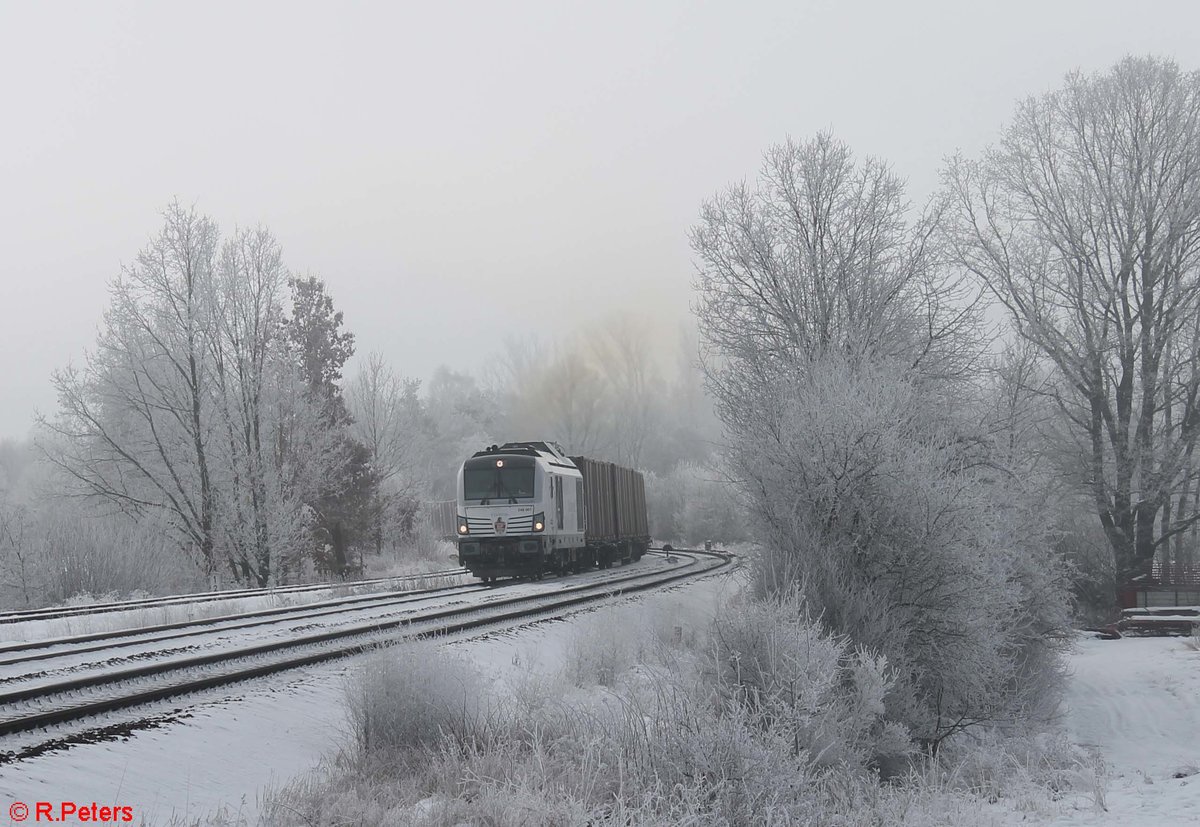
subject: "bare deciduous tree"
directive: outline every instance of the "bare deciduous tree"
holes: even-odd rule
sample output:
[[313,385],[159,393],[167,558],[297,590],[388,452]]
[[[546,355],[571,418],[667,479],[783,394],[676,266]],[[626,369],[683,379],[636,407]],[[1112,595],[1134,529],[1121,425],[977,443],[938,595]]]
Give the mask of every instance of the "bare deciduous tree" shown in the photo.
[[1200,73],[1185,74],[1169,60],[1127,58],[1105,73],[1069,75],[1063,89],[1021,102],[999,145],[978,162],[956,159],[944,175],[953,212],[946,224],[956,260],[982,280],[1006,309],[1019,334],[1035,345],[1062,375],[1057,397],[1060,411],[1086,445],[1086,478],[1098,516],[1117,560],[1120,585],[1148,572],[1157,549],[1194,523],[1198,515],[1190,496],[1197,475],[1194,454],[1200,419]]
[[28,607],[33,604],[33,587],[30,554],[30,531],[31,517],[28,507],[10,500],[7,491],[0,489],[0,586],[18,592],[24,605]]
[[60,405],[57,417],[43,421],[44,452],[75,484],[72,493],[140,518],[157,513],[214,578],[226,570],[238,580],[267,585],[298,571],[306,528],[314,528],[314,516],[364,499],[374,483],[349,436],[338,383],[341,365],[353,344],[320,281],[313,278],[292,282],[299,297],[288,326],[280,303],[288,281],[278,244],[266,229],[236,232],[221,248],[215,223],[175,203],[166,210],[163,230],[112,285],[110,306],[97,346],[82,369],[67,369],[55,375]]
[[824,135],[803,144],[788,142],[769,151],[757,189],[737,185],[706,204],[691,240],[700,259],[698,315],[707,376],[729,439],[728,466],[745,491],[753,529],[764,546],[754,566],[760,596],[775,596],[798,590],[824,622],[856,643],[886,656],[898,679],[888,697],[889,717],[904,722],[934,752],[943,739],[970,726],[1018,714],[1021,706],[1052,697],[1057,669],[1053,635],[1066,620],[1065,603],[1041,525],[1020,507],[989,463],[984,436],[965,417],[964,390],[972,387],[980,354],[976,292],[945,268],[932,234],[939,215],[933,211],[910,227],[901,183],[878,160],[856,165],[847,147]]
[[554,359],[544,370],[538,396],[541,401],[548,433],[569,451],[595,455],[603,453],[607,443],[605,429],[608,404],[602,392],[598,392],[603,386],[598,372],[580,348],[568,346],[560,348]]
[[929,377],[961,376],[974,357],[975,302],[962,282],[945,276],[930,242],[936,216],[931,214],[910,227],[902,183],[883,162],[870,158],[857,165],[848,146],[823,133],[804,143],[789,141],[768,150],[756,188],[739,183],[703,204],[700,223],[692,230],[692,245],[700,260],[698,281],[701,345],[709,384],[727,426],[757,414],[758,401],[770,397],[782,375],[823,354],[833,352],[854,360],[896,360]]
[[398,377],[380,353],[371,353],[363,367],[348,387],[347,399],[352,420],[351,433],[368,451],[378,484],[372,516],[375,550],[379,553],[383,547],[385,516],[402,501],[415,502],[421,484],[419,464],[421,458],[424,427],[423,415],[418,397],[419,381]]
[[215,397],[225,438],[227,479],[222,487],[225,500],[222,526],[226,539],[226,552],[239,578],[265,585],[271,578],[279,540],[296,540],[292,532],[280,531],[280,522],[291,523],[281,512],[269,481],[273,476],[272,449],[278,429],[278,394],[274,394],[273,368],[282,358],[282,309],[278,300],[288,280],[279,245],[267,230],[238,231],[222,248],[213,298],[216,333],[212,340],[212,361],[217,392]]
[[210,362],[207,357],[215,333],[211,302],[218,230],[213,222],[176,203],[165,210],[163,229],[113,285],[111,303],[97,347],[82,371],[70,368],[54,374],[60,409],[59,417],[41,421],[55,438],[46,444],[50,458],[81,486],[83,494],[100,498],[131,514],[165,510],[183,539],[196,550],[208,572],[215,568],[215,495],[209,465],[213,439]]

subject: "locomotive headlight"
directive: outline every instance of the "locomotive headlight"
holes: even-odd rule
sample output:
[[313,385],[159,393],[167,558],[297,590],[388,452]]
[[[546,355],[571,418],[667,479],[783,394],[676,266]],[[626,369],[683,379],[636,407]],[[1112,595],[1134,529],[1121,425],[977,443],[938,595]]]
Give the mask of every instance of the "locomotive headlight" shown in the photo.
[[545,529],[544,520],[544,512],[539,512],[533,516],[533,525],[532,527],[534,532],[541,532]]
[[464,517],[460,516],[458,518],[458,535],[465,535],[469,534],[469,527],[467,521]]

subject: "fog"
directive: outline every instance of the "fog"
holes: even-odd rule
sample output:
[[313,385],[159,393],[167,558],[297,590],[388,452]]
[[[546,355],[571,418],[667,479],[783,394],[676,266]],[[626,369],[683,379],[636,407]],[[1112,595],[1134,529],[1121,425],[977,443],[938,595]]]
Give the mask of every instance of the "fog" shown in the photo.
[[1126,53],[1172,56],[1186,69],[1200,68],[1199,11],[1190,3],[1160,2],[1145,10],[1114,2],[1007,3],[979,11],[961,3],[849,4],[784,2],[735,4],[653,3],[360,4],[351,9],[290,4],[208,4],[188,10],[157,4],[0,4],[0,241],[5,323],[0,329],[0,436],[26,436],[36,411],[53,412],[52,370],[83,359],[107,304],[106,285],[161,226],[160,209],[175,197],[220,220],[224,228],[263,223],[280,239],[289,268],[322,276],[363,353],[379,350],[401,373],[424,378],[439,364],[480,371],[510,333],[558,336],[611,311],[636,308],[666,328],[687,317],[693,265],[686,234],[704,197],[755,172],[770,143],[828,128],[859,151],[889,159],[920,201],[935,188],[941,159],[959,149],[972,154],[992,140],[1019,97],[1056,87],[1069,69],[1105,69]]

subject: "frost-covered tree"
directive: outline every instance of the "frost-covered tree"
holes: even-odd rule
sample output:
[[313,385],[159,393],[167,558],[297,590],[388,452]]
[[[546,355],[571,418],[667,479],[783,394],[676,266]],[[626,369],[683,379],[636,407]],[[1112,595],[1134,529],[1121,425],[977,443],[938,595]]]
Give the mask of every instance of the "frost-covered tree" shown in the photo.
[[210,573],[219,565],[216,543],[216,497],[210,465],[216,431],[213,413],[214,378],[209,354],[216,332],[212,301],[219,239],[216,223],[175,202],[165,210],[163,229],[110,286],[110,304],[96,348],[82,368],[66,368],[53,376],[59,403],[59,416],[41,421],[50,434],[48,454],[88,496],[98,498],[130,515],[167,511],[174,529]]
[[494,396],[502,402],[502,427],[511,433],[533,434],[560,443],[569,453],[598,456],[634,467],[643,467],[648,454],[661,457],[665,451],[660,439],[669,422],[663,411],[665,394],[650,320],[633,313],[610,314],[585,326],[572,337],[546,345],[530,339],[507,341],[502,361],[504,368],[494,380]]
[[849,147],[824,133],[806,142],[787,141],[768,150],[756,185],[735,184],[704,203],[690,239],[699,260],[697,313],[708,387],[727,426],[734,427],[759,413],[759,400],[771,395],[782,374],[823,353],[840,353],[852,360],[894,360],[933,380],[966,374],[976,357],[974,298],[961,280],[946,275],[931,239],[937,214],[929,214],[910,224],[902,182],[883,162],[870,158],[857,164]]
[[281,315],[278,302],[280,287],[287,281],[280,250],[268,233],[261,229],[257,232],[240,231],[223,246],[213,300],[216,308],[217,335],[213,337],[212,352],[214,371],[219,390],[226,460],[230,476],[224,489],[227,500],[224,524],[229,550],[243,577],[250,578],[252,570],[265,574],[270,571],[271,537],[268,514],[268,484],[270,453],[268,381],[269,361],[279,339]]
[[500,422],[501,405],[495,393],[482,389],[472,376],[441,366],[435,371],[426,388],[424,402],[426,419],[425,456],[424,468],[432,500],[454,500],[457,472],[463,460],[492,442],[535,437],[506,434]]
[[[323,474],[310,480],[312,486],[304,499],[310,509],[322,567],[343,575],[349,571],[354,546],[365,544],[371,535],[371,512],[377,486],[376,472],[371,468],[369,451],[350,431],[351,420],[342,391],[342,370],[354,352],[354,335],[344,328],[344,314],[336,309],[323,281],[312,276],[291,279],[291,309],[284,323],[291,362],[307,389],[308,404],[320,411],[324,427],[307,432],[322,443]],[[312,450],[312,446],[299,443],[290,447],[292,463],[306,465],[305,453]]]
[[405,528],[410,529],[414,509],[424,488],[422,463],[427,425],[418,394],[420,381],[398,377],[380,354],[374,352],[368,356],[365,364],[349,385],[347,399],[352,420],[351,433],[368,452],[377,483],[372,508],[372,529],[376,554],[381,551],[387,531],[394,543]]
[[[210,576],[225,571],[238,580],[265,584],[296,575],[320,518],[340,498],[372,484],[352,448],[337,380],[351,337],[340,330],[341,320],[316,279],[303,280],[297,291],[305,299],[286,327],[282,310],[288,278],[277,243],[265,229],[237,231],[222,245],[215,222],[175,203],[164,212],[164,228],[112,284],[110,305],[96,347],[81,368],[67,368],[54,376],[60,402],[57,416],[43,420],[42,448],[67,479],[66,491],[99,506],[118,510],[172,534]],[[170,552],[161,542],[156,553]]]
[[730,481],[723,472],[683,461],[667,474],[647,473],[645,478],[647,503],[653,536],[662,541],[684,542],[698,545],[708,541],[724,544],[742,542],[748,538],[745,514],[737,486]]
[[1030,715],[1033,703],[1051,699],[1057,678],[1055,636],[1067,621],[1063,586],[1045,538],[1040,503],[1014,499],[1008,475],[977,417],[980,340],[974,294],[944,268],[940,250],[931,242],[936,212],[909,224],[901,182],[878,160],[856,164],[848,148],[825,135],[803,144],[788,142],[769,151],[757,188],[738,185],[706,203],[692,237],[699,263],[697,310],[707,377],[729,440],[727,467],[746,492],[752,526],[763,546],[754,568],[759,595],[770,598],[798,588],[812,611],[839,634],[886,657],[897,678],[887,696],[890,714],[934,751],[944,738],[972,725]]
[[28,506],[16,500],[7,488],[0,488],[0,588],[16,597],[16,602],[27,608],[33,605],[34,595],[39,585],[35,579],[37,561],[34,557],[31,539],[32,514]]
[[341,389],[342,369],[354,352],[354,335],[343,329],[343,313],[334,309],[333,302],[322,280],[313,276],[290,279],[291,297],[290,315],[283,321],[293,357],[313,397],[325,406],[327,415],[332,422],[345,422],[347,414]]
[[626,314],[612,316],[600,323],[595,334],[588,337],[593,359],[609,409],[609,459],[634,468],[641,467],[646,444],[658,424],[661,381],[650,339],[650,320]]
[[958,424],[944,416],[914,383],[889,366],[855,365],[829,356],[781,396],[782,415],[769,426],[756,426],[738,437],[733,452],[736,473],[751,487],[751,518],[766,546],[755,568],[757,591],[768,597],[798,586],[815,615],[856,643],[886,656],[897,677],[888,699],[890,713],[933,749],[948,735],[983,722],[1009,722],[1050,701],[1057,674],[1058,633],[1068,625],[1065,575],[1051,549],[1051,533],[1040,513],[1042,498],[980,456],[977,448],[962,440]]
[[[216,398],[222,438],[219,442],[223,476],[218,487],[222,501],[220,525],[227,554],[238,579],[265,584],[296,573],[305,544],[307,502],[316,496],[317,481],[333,471],[331,443],[338,427],[330,427],[320,415],[323,409],[313,398],[295,362],[283,322],[283,302],[289,279],[278,244],[265,228],[237,231],[222,247],[213,301],[217,322],[211,357],[218,390]],[[297,463],[283,448],[304,445],[304,461]],[[302,467],[305,473],[295,474],[290,467]]]
[[1055,397],[1059,412],[1084,447],[1080,473],[1117,561],[1119,586],[1148,573],[1156,552],[1196,524],[1197,461],[1194,454],[1200,429],[1200,72],[1185,73],[1171,60],[1129,57],[1104,73],[1069,75],[1062,89],[1020,102],[999,143],[977,161],[955,159],[944,176],[953,220],[946,225],[956,260],[988,286],[1017,329],[1061,375]]

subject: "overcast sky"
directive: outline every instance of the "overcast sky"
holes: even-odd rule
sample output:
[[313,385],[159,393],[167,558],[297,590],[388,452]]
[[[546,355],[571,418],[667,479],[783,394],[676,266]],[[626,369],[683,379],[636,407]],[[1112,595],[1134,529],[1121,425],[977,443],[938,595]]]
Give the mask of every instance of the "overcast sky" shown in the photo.
[[291,269],[323,276],[362,353],[379,350],[404,374],[426,378],[439,363],[476,371],[514,326],[554,337],[577,321],[631,307],[654,313],[659,324],[676,325],[687,312],[693,263],[686,236],[702,200],[730,182],[753,175],[770,143],[830,128],[857,150],[889,159],[919,200],[932,190],[942,158],[958,149],[973,154],[994,139],[1018,97],[1055,88],[1069,69],[1101,70],[1128,53],[1172,56],[1186,69],[1200,69],[1200,4],[1188,2],[994,2],[987,11],[970,2],[675,2],[285,3],[69,3],[0,1],[0,376],[0,436],[27,436],[36,410],[52,413],[51,370],[80,360],[95,339],[110,281],[160,227],[160,209],[175,196],[217,219],[224,229],[262,222],[279,238]]

